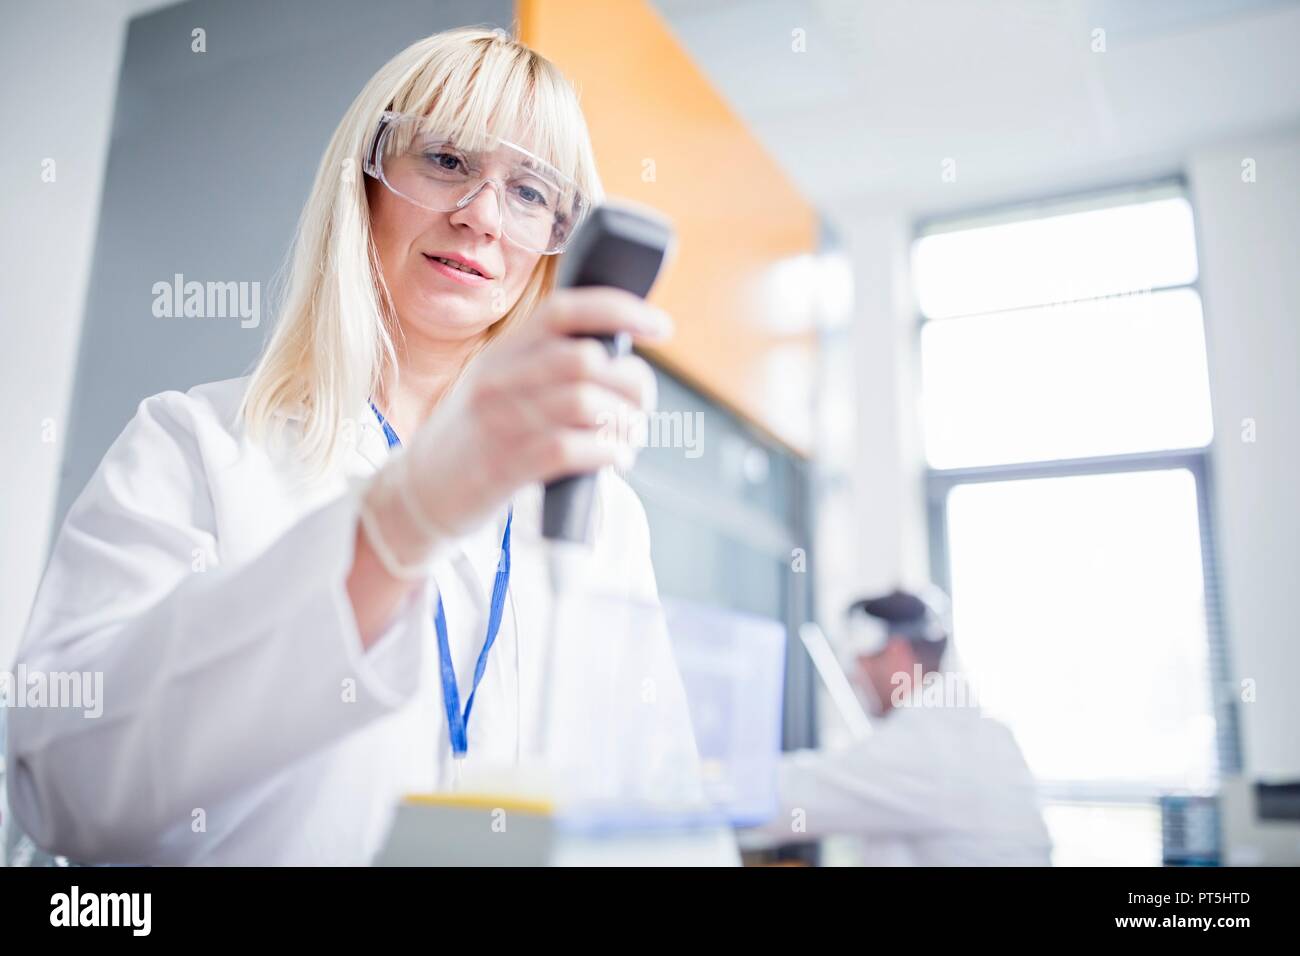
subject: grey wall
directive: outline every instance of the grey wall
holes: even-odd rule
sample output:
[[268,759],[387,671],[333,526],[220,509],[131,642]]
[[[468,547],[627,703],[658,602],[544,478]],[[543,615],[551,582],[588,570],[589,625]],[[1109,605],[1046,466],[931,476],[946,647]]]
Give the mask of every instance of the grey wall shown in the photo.
[[[352,99],[379,65],[413,41],[439,30],[474,22],[509,28],[514,15],[513,0],[381,0],[362,4],[351,0],[193,0],[131,21],[126,43],[60,481],[55,528],[142,397],[246,373],[255,359],[270,327],[270,280],[283,262],[295,225],[328,138]],[[187,280],[261,283],[262,319],[257,328],[243,328],[239,319],[154,318],[152,286],[180,272]],[[193,29],[206,30],[206,53],[191,51]]]

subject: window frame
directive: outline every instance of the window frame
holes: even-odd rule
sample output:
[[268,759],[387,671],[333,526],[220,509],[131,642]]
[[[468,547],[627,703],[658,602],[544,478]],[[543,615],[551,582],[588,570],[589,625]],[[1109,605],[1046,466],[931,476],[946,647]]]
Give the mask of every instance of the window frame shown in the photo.
[[[948,494],[959,485],[1102,474],[1127,474],[1144,471],[1188,469],[1195,483],[1199,530],[1211,705],[1216,724],[1215,762],[1218,778],[1242,771],[1237,690],[1234,683],[1225,627],[1216,542],[1213,475],[1213,450],[1219,435],[1214,431],[1207,446],[1054,460],[935,469],[924,456],[922,466],[930,572],[933,581],[950,594],[952,589],[947,506]],[[1191,206],[1195,244],[1200,248],[1195,205],[1182,177],[1167,178],[1074,194],[1063,194],[915,223],[911,244],[931,233],[934,222],[967,222],[972,228],[980,218],[1044,218],[1062,207],[1080,201],[1106,204],[1107,197],[1114,197],[1116,206],[1153,191],[1175,187]],[[1154,800],[1166,790],[1156,785],[1139,789],[1080,781],[1050,787],[1044,794],[1058,800],[1132,804],[1136,798]],[[922,391],[921,364],[922,331],[929,322],[949,323],[973,316],[927,317],[915,306],[912,356],[918,399]],[[1199,263],[1196,280],[1167,289],[1191,289],[1200,297],[1203,323],[1205,306],[1200,287]],[[923,432],[924,424],[918,417],[915,426]]]

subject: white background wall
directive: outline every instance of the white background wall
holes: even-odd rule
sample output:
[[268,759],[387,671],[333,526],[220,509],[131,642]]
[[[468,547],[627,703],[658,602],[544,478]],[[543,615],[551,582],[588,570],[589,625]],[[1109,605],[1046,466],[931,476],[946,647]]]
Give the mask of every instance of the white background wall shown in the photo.
[[[1237,678],[1255,681],[1255,701],[1240,703],[1246,769],[1262,777],[1300,779],[1300,697],[1294,689],[1300,670],[1300,135],[1254,137],[1195,152],[1186,166],[1198,223],[1200,262],[1216,436],[1213,459],[1219,553],[1229,647]],[[1256,182],[1242,182],[1242,161],[1255,159]],[[1255,442],[1243,441],[1246,419],[1254,419]]]
[[[0,230],[0,261],[5,264],[0,293],[0,316],[5,338],[4,374],[0,376],[0,440],[5,470],[0,512],[0,669],[9,667],[44,564],[54,508],[83,309],[88,281],[126,24],[132,5],[101,0],[61,0],[51,3],[7,3],[0,19],[0,123],[8,131],[0,158],[4,230]],[[54,182],[42,182],[43,161],[54,160]]]
[[[882,593],[895,587],[916,588],[929,580],[916,350],[916,314],[908,267],[912,226],[906,215],[863,211],[859,216],[845,210],[842,249],[853,275],[854,292],[851,322],[826,340],[822,361],[817,494],[815,605],[817,619],[834,640],[839,634],[846,606],[865,595]],[[823,743],[832,747],[847,740],[847,730],[824,693],[819,695],[819,731]]]

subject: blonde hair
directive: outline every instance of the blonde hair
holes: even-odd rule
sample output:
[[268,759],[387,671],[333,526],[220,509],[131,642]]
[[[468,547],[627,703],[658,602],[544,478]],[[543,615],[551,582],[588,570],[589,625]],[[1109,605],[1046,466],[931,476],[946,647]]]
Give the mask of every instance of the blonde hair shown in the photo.
[[[239,412],[252,439],[276,439],[285,422],[280,414],[292,411],[304,419],[294,450],[312,474],[325,473],[336,459],[351,418],[369,397],[392,388],[398,374],[394,339],[401,335],[372,238],[362,159],[384,111],[425,115],[434,126],[471,140],[489,130],[502,136],[519,129],[529,133],[529,149],[563,171],[593,203],[603,198],[587,127],[573,87],[553,63],[499,29],[466,27],[435,34],[408,47],[383,66],[362,89],[338,125],[323,156],[296,230],[276,327],[254,369]],[[489,338],[525,320],[554,286],[558,255],[542,256],[515,304],[489,329]]]

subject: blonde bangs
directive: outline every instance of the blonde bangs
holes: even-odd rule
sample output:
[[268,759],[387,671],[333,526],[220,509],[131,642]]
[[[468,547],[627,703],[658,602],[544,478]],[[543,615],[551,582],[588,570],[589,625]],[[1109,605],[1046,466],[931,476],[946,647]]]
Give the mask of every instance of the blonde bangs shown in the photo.
[[[424,128],[446,134],[467,149],[485,148],[494,137],[518,144],[561,171],[593,203],[603,200],[587,130],[573,88],[553,64],[527,48],[492,31],[458,47],[454,53],[432,60],[393,100],[390,108],[395,112],[425,117]],[[454,31],[438,36],[450,38],[464,31]]]
[[[396,384],[399,324],[392,310],[373,242],[361,162],[385,110],[426,117],[424,126],[446,132],[472,150],[495,138],[513,141],[558,168],[594,206],[604,198],[586,125],[573,87],[552,63],[498,29],[470,26],[433,35],[409,46],[377,71],[344,115],[322,158],[294,240],[274,331],[255,368],[240,410],[250,436],[261,441],[280,435],[286,417],[302,419],[293,448],[312,476],[326,472],[356,437],[355,412]],[[514,306],[488,330],[490,338],[524,321],[553,287],[558,256],[543,256]]]

